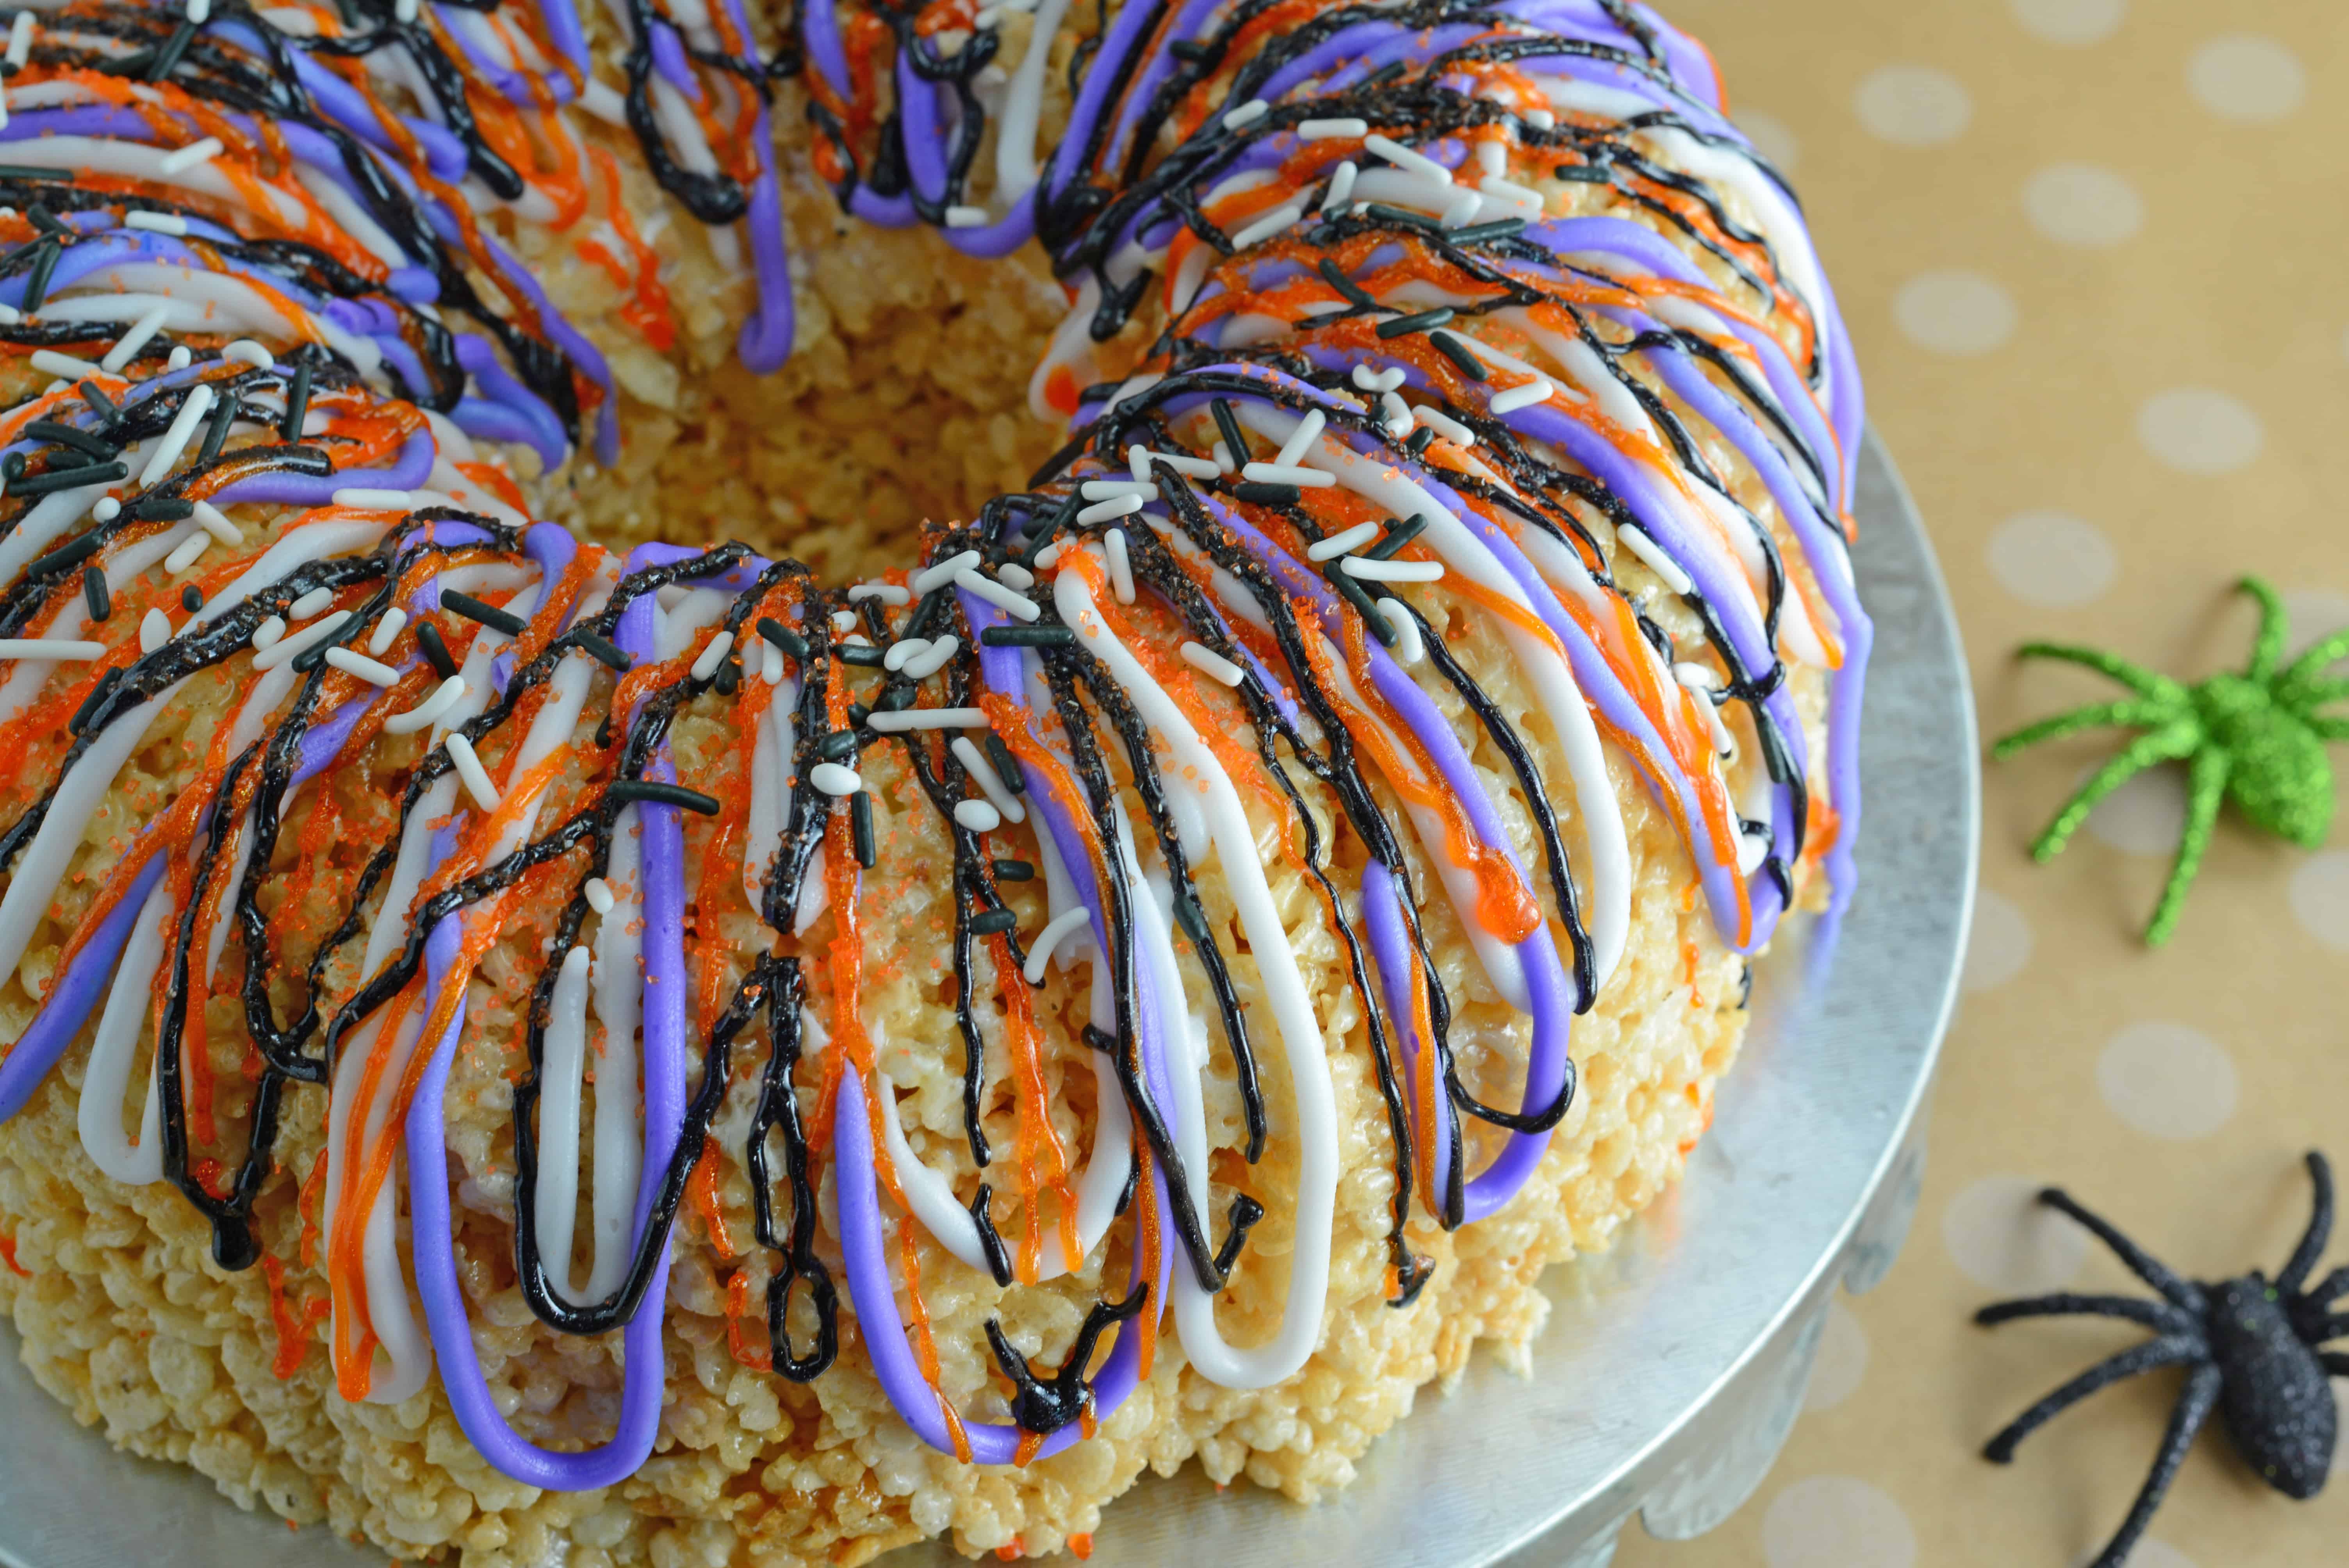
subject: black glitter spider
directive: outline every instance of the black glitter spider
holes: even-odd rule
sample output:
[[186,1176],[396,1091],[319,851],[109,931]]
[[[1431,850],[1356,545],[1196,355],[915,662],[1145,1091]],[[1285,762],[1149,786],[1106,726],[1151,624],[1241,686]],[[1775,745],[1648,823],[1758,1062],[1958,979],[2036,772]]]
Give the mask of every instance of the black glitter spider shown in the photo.
[[2349,1265],[2336,1269],[2312,1290],[2302,1289],[2327,1244],[2333,1216],[2333,1174],[2323,1155],[2313,1151],[2305,1158],[2314,1188],[2312,1219],[2290,1259],[2273,1282],[2257,1271],[2211,1284],[2184,1280],[2057,1188],[2043,1190],[2040,1201],[2064,1212],[2106,1243],[2127,1267],[2160,1294],[2161,1300],[2064,1293],[1992,1305],[1975,1315],[1984,1326],[2028,1316],[2090,1315],[2126,1318],[2153,1329],[2158,1336],[2112,1357],[2040,1400],[1992,1439],[1983,1452],[1992,1462],[2009,1463],[2019,1442],[2055,1414],[2113,1383],[2163,1366],[2184,1365],[2191,1369],[2148,1478],[2119,1531],[2090,1568],[2119,1568],[2149,1523],[2202,1425],[2218,1408],[2236,1450],[2270,1486],[2297,1501],[2314,1497],[2325,1484],[2335,1444],[2337,1412],[2327,1377],[2349,1375],[2349,1352],[2322,1350],[2323,1344],[2349,1336],[2349,1313],[2332,1309],[2349,1291]]

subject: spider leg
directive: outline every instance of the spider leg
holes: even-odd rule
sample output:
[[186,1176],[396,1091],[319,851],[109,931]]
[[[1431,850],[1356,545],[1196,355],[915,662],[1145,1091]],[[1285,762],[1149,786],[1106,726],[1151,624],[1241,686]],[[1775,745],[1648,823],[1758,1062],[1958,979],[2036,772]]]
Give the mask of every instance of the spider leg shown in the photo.
[[2044,658],[2074,663],[2093,669],[2148,698],[2168,701],[2183,700],[2188,691],[2181,683],[2108,653],[2076,645],[2033,642],[2021,646],[2016,656],[2023,658]]
[[2334,1216],[2334,1189],[2330,1164],[2321,1152],[2313,1150],[2305,1157],[2313,1189],[2312,1212],[2308,1225],[2289,1261],[2276,1278],[2276,1288],[2286,1295],[2299,1293],[2327,1245]]
[[2097,803],[2132,776],[2157,763],[2181,758],[2193,753],[2204,738],[2199,724],[2189,718],[2138,737],[2111,759],[2068,801],[2032,846],[2033,857],[2044,862],[2061,851]]
[[2313,731],[2323,740],[2332,741],[2349,739],[2349,717],[2314,717],[2306,721]]
[[1991,749],[1993,758],[2003,759],[2031,746],[2096,727],[2114,724],[2145,728],[2180,717],[2186,711],[2181,706],[2141,698],[2083,707],[2038,722],[1999,739]]
[[2240,590],[2255,597],[2261,607],[2261,624],[2245,676],[2254,681],[2264,682],[2273,673],[2287,634],[2287,618],[2284,607],[2275,591],[2261,579],[2247,575],[2237,583]]
[[2041,1399],[1992,1438],[1983,1449],[1984,1457],[1995,1463],[2009,1463],[2022,1439],[2064,1409],[2115,1383],[2158,1367],[2187,1362],[2208,1362],[2209,1346],[2200,1338],[2172,1336],[2147,1341],[2107,1358]]
[[2349,1336],[2349,1314],[2335,1313],[2327,1315],[2318,1326],[2313,1343],[2323,1344]]
[[2132,1272],[2175,1305],[2199,1317],[2207,1304],[2200,1289],[2150,1256],[2105,1220],[2081,1205],[2060,1189],[2050,1188],[2042,1191],[2039,1201],[2065,1213],[2103,1241]]
[[2163,946],[2173,934],[2187,895],[2212,835],[2232,764],[2226,753],[2215,747],[2195,752],[2190,769],[2187,818],[2174,865],[2144,935],[2147,945]]
[[2330,1376],[2337,1377],[2349,1377],[2349,1352],[2320,1352],[2319,1357],[2321,1364]]
[[2153,1302],[2132,1297],[2062,1293],[2007,1301],[1984,1306],[1975,1314],[1976,1324],[1988,1327],[2027,1317],[2063,1315],[2098,1315],[2127,1319],[2164,1334],[2180,1335],[2195,1333],[2199,1326],[2193,1315],[2165,1302]]
[[2349,1264],[2334,1270],[2307,1294],[2306,1299],[2315,1305],[2323,1306],[2349,1294]]
[[2283,670],[2274,687],[2279,696],[2296,692],[2307,686],[2327,667],[2349,655],[2349,628],[2323,638],[2305,651]]
[[2196,1436],[2209,1418],[2219,1398],[2223,1377],[2215,1363],[2197,1367],[2177,1403],[2152,1469],[2121,1528],[2090,1568],[2122,1568],[2166,1495]]

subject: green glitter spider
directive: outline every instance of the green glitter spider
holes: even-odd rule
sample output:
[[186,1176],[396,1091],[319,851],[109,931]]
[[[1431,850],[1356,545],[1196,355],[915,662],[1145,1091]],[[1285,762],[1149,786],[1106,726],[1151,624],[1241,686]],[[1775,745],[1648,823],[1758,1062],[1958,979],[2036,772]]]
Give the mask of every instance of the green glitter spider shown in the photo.
[[2254,826],[2307,849],[2323,843],[2334,807],[2333,776],[2325,745],[2349,738],[2349,715],[2323,716],[2315,710],[2349,696],[2349,678],[2323,676],[2326,667],[2349,655],[2349,629],[2328,636],[2278,672],[2287,630],[2287,614],[2274,591],[2260,579],[2246,577],[2237,586],[2258,600],[2262,615],[2250,664],[2242,674],[2220,673],[2191,686],[2098,650],[2037,642],[2020,648],[2021,657],[2064,660],[2095,669],[2137,694],[2131,700],[2089,705],[2032,725],[1997,742],[1992,755],[2001,760],[2033,745],[2095,727],[2116,724],[2145,731],[2095,773],[2065,804],[2031,848],[2034,859],[2044,863],[2062,851],[2098,802],[2133,775],[2160,762],[2189,763],[2188,818],[2173,868],[2144,935],[2147,945],[2159,946],[2169,939],[2211,836],[2221,801],[2228,797]]

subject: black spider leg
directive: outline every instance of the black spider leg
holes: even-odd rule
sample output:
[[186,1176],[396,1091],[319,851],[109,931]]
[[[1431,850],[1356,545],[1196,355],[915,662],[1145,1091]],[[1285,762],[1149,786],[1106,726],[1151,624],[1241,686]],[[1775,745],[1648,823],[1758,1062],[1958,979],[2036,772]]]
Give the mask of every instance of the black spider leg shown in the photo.
[[2158,1510],[2194,1440],[2219,1400],[2224,1376],[2217,1365],[2207,1362],[2195,1367],[2173,1410],[2152,1469],[2119,1530],[2088,1568],[2122,1568]]
[[2202,1290],[2149,1255],[2105,1220],[2082,1206],[2061,1189],[2050,1187],[2039,1193],[2040,1202],[2070,1216],[2106,1243],[2131,1271],[2175,1305],[2199,1316],[2208,1307]]
[[2033,1405],[1984,1445],[1983,1455],[1993,1463],[2010,1463],[2020,1442],[2055,1415],[2115,1383],[2162,1367],[2184,1364],[2208,1364],[2209,1347],[2198,1330],[2192,1334],[2171,1334],[2134,1346],[2097,1364]]
[[[2305,1158],[2313,1190],[2311,1218],[2293,1253],[2274,1281],[2277,1291],[2288,1296],[2298,1295],[2328,1244],[2334,1216],[2334,1188],[2330,1163],[2321,1152],[2311,1150]],[[2333,1280],[2344,1279],[2337,1272]]]
[[1987,1327],[2027,1317],[2069,1315],[2102,1315],[2135,1322],[2166,1336],[2187,1336],[2200,1333],[2200,1325],[2195,1315],[2165,1302],[2152,1302],[2129,1296],[2084,1295],[2067,1292],[2007,1301],[1985,1306],[1975,1314],[1975,1323]]

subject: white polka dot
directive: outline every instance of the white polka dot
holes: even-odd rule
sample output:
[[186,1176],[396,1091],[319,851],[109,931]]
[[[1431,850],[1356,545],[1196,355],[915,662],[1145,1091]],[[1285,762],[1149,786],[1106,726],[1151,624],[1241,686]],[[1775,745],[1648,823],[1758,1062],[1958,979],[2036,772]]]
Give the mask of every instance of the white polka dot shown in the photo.
[[[2172,861],[2183,831],[2186,813],[2186,786],[2184,769],[2165,765],[2147,769],[2132,777],[2097,804],[2086,821],[2087,830],[2102,841],[2127,853]],[[2097,765],[2083,769],[2075,788],[2093,775]]]
[[2137,235],[2144,222],[2144,203],[2134,188],[2121,176],[2098,165],[2059,162],[2041,169],[2025,182],[2023,197],[2026,215],[2038,232],[2059,243],[2081,247],[2110,247]]
[[1793,130],[1779,118],[1761,111],[1746,110],[1735,116],[1737,126],[1743,129],[1759,152],[1783,173],[1793,174],[1800,161],[1800,143]]
[[1976,1181],[1953,1197],[1942,1214],[1943,1244],[1959,1269],[1976,1284],[2013,1295],[2041,1294],[2061,1289],[2075,1280],[2085,1259],[2086,1243],[2080,1227],[2036,1201],[2046,1182],[2022,1176],[1994,1176]]
[[2009,0],[2017,19],[2027,31],[2049,42],[2070,45],[2092,44],[2110,36],[2119,26],[2125,8],[2124,0]]
[[1948,72],[1926,67],[1895,66],[1878,68],[1861,82],[1855,98],[1855,109],[1864,127],[1878,139],[1899,145],[1918,147],[1939,145],[1953,140],[1964,131],[1971,120],[1971,103],[1964,86]]
[[1915,1533],[1899,1504],[1882,1491],[1859,1480],[1837,1476],[1814,1476],[1790,1485],[1774,1500],[1762,1526],[1764,1551],[1768,1568],[1910,1568],[1918,1557]]
[[2349,953],[2349,851],[2328,851],[2309,856],[2294,872],[2290,883],[2290,903],[2299,923],[2325,946]]
[[2236,34],[2214,38],[2197,50],[2189,64],[2188,79],[2191,93],[2205,108],[2225,119],[2251,122],[2272,121],[2288,116],[2299,107],[2305,94],[2305,75],[2298,59],[2284,45],[2260,35]]
[[2227,1052],[2207,1035],[2181,1024],[2149,1022],[2127,1026],[2114,1036],[2098,1057],[2096,1075],[2100,1094],[2109,1109],[2132,1129],[2153,1137],[2175,1140],[2199,1139],[2216,1131],[2232,1115],[2239,1095],[2236,1069]]
[[2063,512],[2031,510],[2010,518],[1991,533],[1985,546],[1990,565],[2004,589],[2024,603],[2052,608],[2071,608],[2090,603],[2106,593],[2118,568],[2113,547],[2095,526]]
[[1895,317],[1903,334],[1922,347],[1954,356],[1976,356],[1997,349],[2011,337],[2016,323],[2016,307],[2004,289],[1992,280],[1970,272],[1948,269],[1920,274],[1902,285],[1894,301]]
[[2033,941],[2032,927],[2019,905],[1989,888],[1977,888],[1961,984],[1968,993],[1992,989],[2011,981],[2029,961]]
[[2137,421],[2139,440],[2155,458],[2174,469],[2199,477],[2219,477],[2243,468],[2258,456],[2264,439],[2259,418],[2240,399],[2223,391],[2187,387],[2156,394],[2141,406]]
[[2290,620],[2285,649],[2287,657],[2294,656],[2332,634],[2349,627],[2349,596],[2325,589],[2284,590],[2281,594]]
[[1829,1303],[1816,1355],[1805,1396],[1805,1411],[1817,1413],[1845,1403],[1857,1389],[1864,1376],[1869,1354],[1868,1340],[1856,1315],[1838,1299]]

